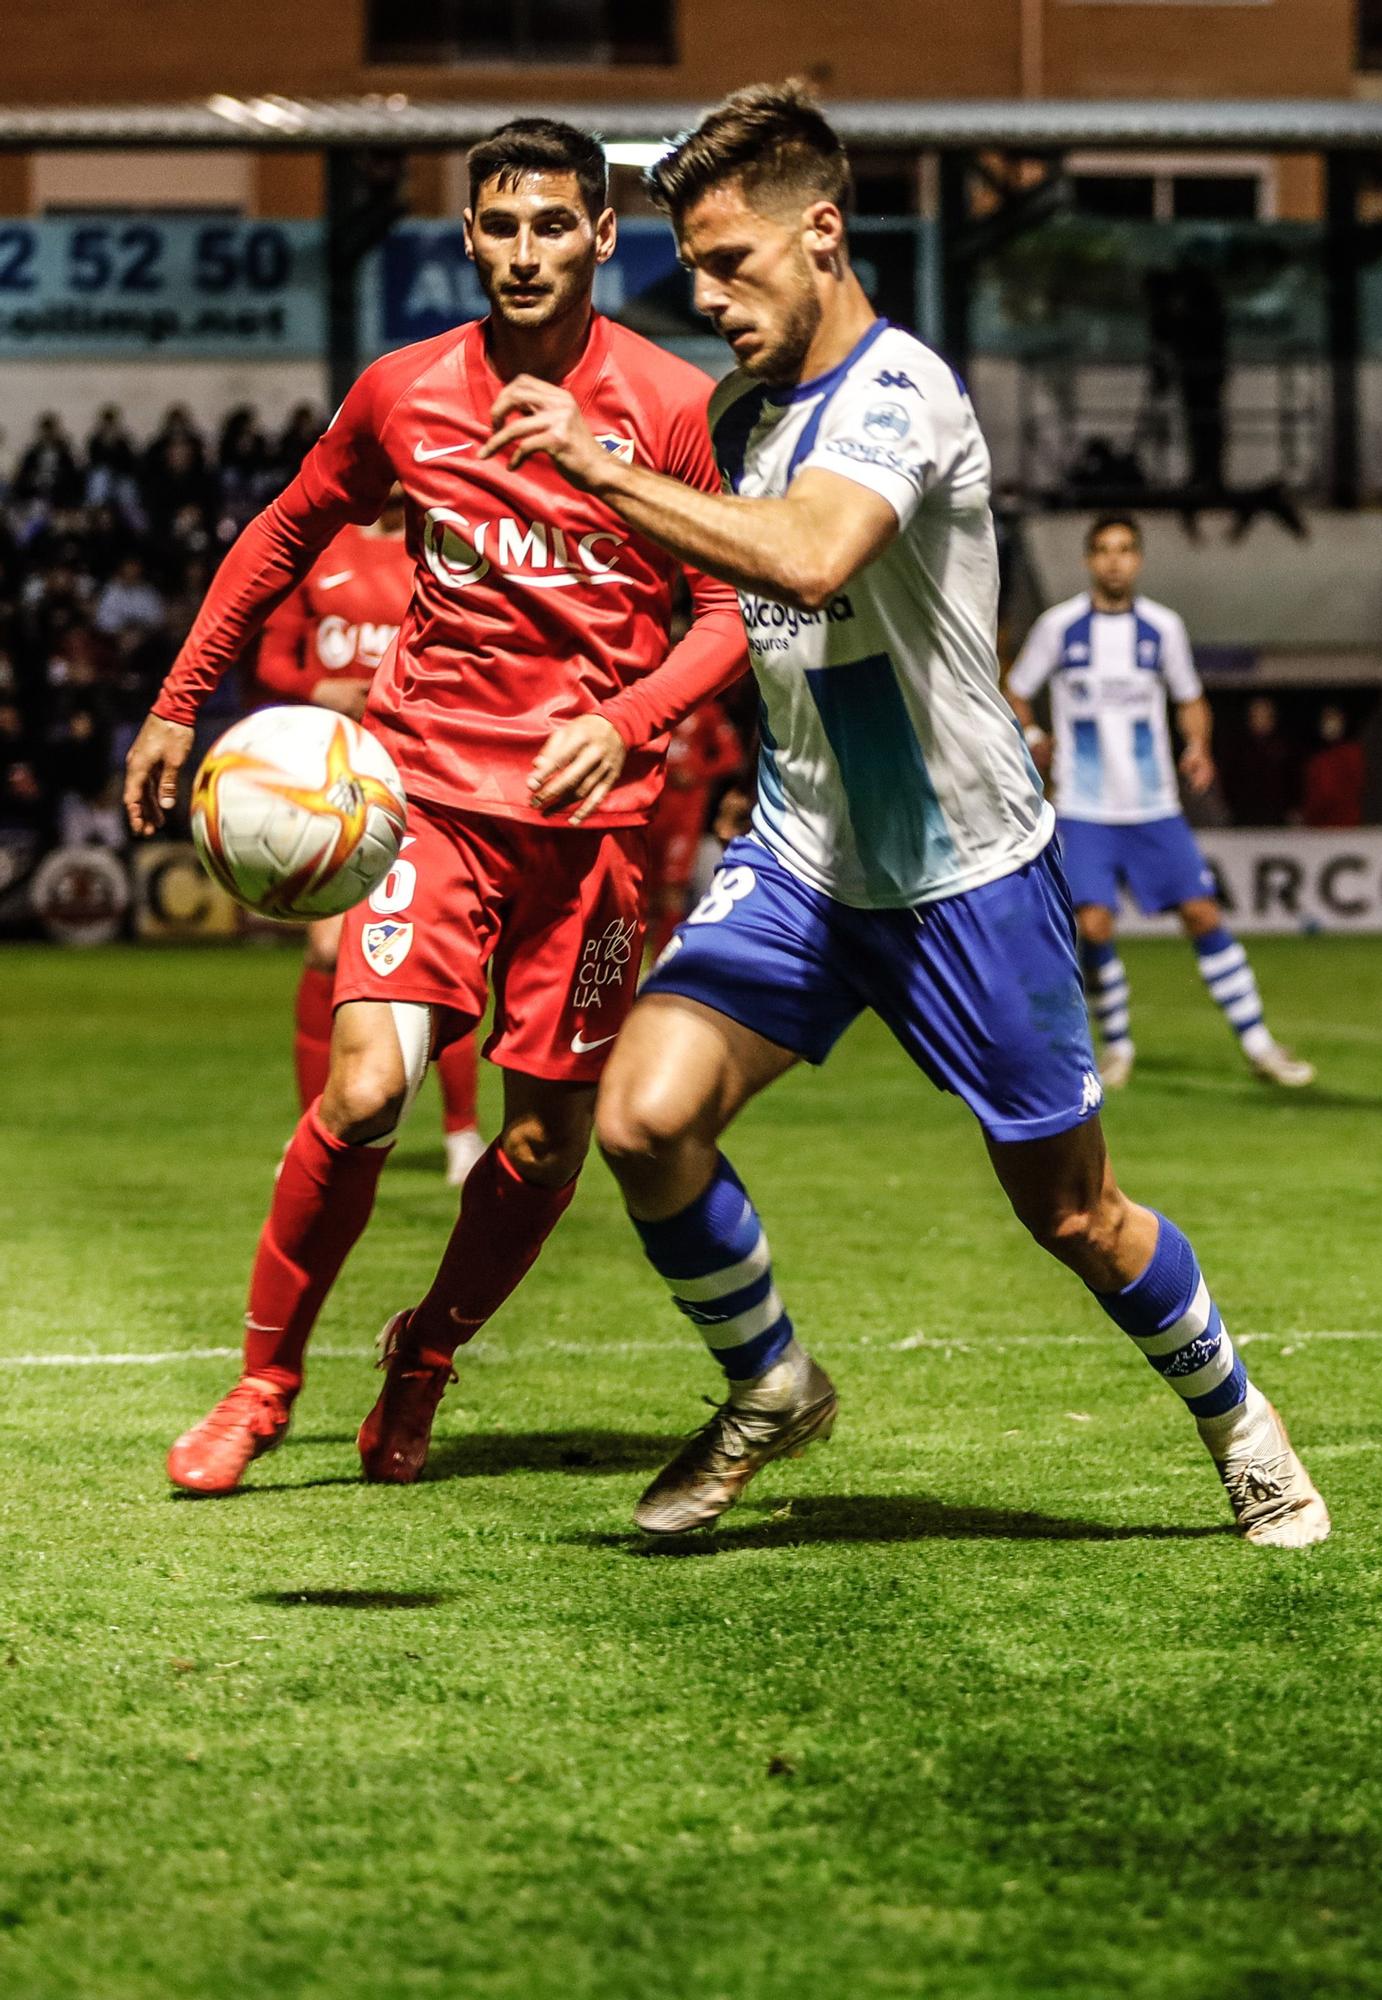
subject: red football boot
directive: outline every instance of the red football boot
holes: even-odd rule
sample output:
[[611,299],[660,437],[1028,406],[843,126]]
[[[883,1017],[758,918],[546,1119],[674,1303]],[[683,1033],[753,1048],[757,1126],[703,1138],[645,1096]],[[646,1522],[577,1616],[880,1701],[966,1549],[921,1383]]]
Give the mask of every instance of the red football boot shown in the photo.
[[211,1412],[173,1444],[167,1458],[167,1473],[172,1482],[187,1491],[205,1495],[223,1495],[235,1490],[251,1462],[277,1447],[286,1435],[291,1418],[292,1400],[280,1386],[260,1377],[245,1375]]
[[450,1361],[410,1347],[406,1339],[410,1312],[398,1312],[388,1321],[379,1338],[381,1357],[378,1364],[387,1378],[375,1405],[360,1427],[357,1440],[364,1478],[371,1483],[415,1483],[425,1466],[435,1414],[447,1387],[458,1378]]

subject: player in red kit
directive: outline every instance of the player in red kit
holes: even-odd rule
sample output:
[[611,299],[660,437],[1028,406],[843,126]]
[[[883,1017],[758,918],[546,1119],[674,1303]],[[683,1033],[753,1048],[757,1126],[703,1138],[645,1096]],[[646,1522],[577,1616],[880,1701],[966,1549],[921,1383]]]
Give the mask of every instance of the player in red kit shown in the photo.
[[745,749],[721,704],[711,700],[678,725],[668,746],[666,782],[650,822],[647,900],[649,917],[649,953],[656,959],[687,912],[689,892],[700,840],[705,831],[711,791],[716,781],[742,767]]
[[[301,583],[268,618],[260,639],[256,668],[258,686],[276,701],[314,703],[362,720],[372,677],[394,642],[412,591],[412,565],[404,540],[404,495],[394,486],[377,523],[344,527]],[[319,918],[307,926],[303,968],[296,997],[294,1055],[301,1110],[306,1111],[325,1090],[328,1074],[335,976],[343,919]],[[476,1054],[473,1034],[464,1034],[437,1048],[436,1063],[442,1098],[448,1182],[459,1187],[485,1149],[476,1127]]]
[[198,702],[345,522],[375,519],[394,480],[404,488],[415,583],[394,650],[374,680],[364,720],[398,763],[409,797],[408,835],[390,876],[344,923],[327,1089],[301,1119],[285,1157],[250,1278],[244,1375],[229,1395],[170,1451],[169,1476],[194,1492],[225,1493],[286,1431],[314,1318],[370,1213],[383,1156],[420,1082],[439,1029],[474,1026],[492,989],[495,1021],[485,1052],[504,1070],[503,1131],[466,1180],[459,1217],[430,1290],[384,1329],[384,1387],[359,1436],[365,1477],[406,1484],[419,1473],[455,1352],[513,1291],[567,1205],[589,1145],[597,1077],[635,995],[646,821],[659,792],[668,731],[743,671],[746,643],[732,590],[688,571],[693,617],[684,639],[667,650],[679,563],[568,485],[548,461],[516,469],[480,455],[501,386],[523,372],[567,387],[604,449],[717,492],[705,416],[709,384],[700,373],[591,311],[594,270],[615,248],[599,143],[553,120],[515,120],[471,152],[466,239],[491,308],[488,318],[384,357],[364,373],[292,483],[233,545],[127,762],[126,801],[135,832],[151,831],[172,804]]

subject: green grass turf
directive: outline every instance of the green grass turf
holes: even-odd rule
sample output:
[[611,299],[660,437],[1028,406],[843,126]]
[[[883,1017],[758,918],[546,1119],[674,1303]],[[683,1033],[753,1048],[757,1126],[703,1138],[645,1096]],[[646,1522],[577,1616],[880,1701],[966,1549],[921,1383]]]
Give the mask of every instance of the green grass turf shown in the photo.
[[[15,2000],[449,1995],[474,2000],[840,2000],[889,1995],[1292,2000],[1382,1992],[1378,1410],[1382,1376],[1382,943],[1293,939],[1253,947],[1277,1030],[1321,1062],[1321,1086],[1289,1099],[1248,1079],[1180,947],[1130,947],[1142,1064],[1106,1120],[1125,1184],[1183,1221],[1260,1381],[1283,1406],[1336,1514],[1333,1542],[1301,1556],[1241,1547],[1185,1418],[1139,1357],[1008,1219],[965,1113],[915,1077],[875,1023],[860,1024],[824,1072],[794,1074],[744,1119],[730,1150],[758,1196],[799,1328],[839,1379],[843,1414],[831,1446],[767,1474],[719,1531],[687,1552],[643,1549],[627,1528],[631,1501],[716,1382],[644,1267],[598,1163],[543,1263],[461,1366],[426,1483],[409,1491],[359,1485],[352,1436],[375,1391],[366,1351],[378,1324],[426,1282],[451,1214],[430,1093],[386,1174],[376,1221],[327,1309],[293,1438],[227,1502],[174,1499],[161,1475],[165,1443],[229,1384],[233,1364],[187,1351],[234,1345],[248,1258],[287,1127],[291,952],[3,953],[4,1284],[0,1297],[0,1994]],[[158,1365],[36,1366],[22,1357],[164,1353]]]

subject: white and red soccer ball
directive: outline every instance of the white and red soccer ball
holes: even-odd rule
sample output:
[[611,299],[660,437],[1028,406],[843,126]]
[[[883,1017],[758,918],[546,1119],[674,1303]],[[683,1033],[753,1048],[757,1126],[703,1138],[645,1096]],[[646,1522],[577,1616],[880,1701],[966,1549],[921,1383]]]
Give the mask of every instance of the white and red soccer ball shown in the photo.
[[208,751],[195,778],[191,810],[193,839],[206,870],[240,903],[263,916],[284,921],[302,921],[339,914],[365,898],[387,875],[397,855],[406,825],[406,797],[395,765],[373,736],[354,721],[323,707],[277,706],[256,712],[227,730]]

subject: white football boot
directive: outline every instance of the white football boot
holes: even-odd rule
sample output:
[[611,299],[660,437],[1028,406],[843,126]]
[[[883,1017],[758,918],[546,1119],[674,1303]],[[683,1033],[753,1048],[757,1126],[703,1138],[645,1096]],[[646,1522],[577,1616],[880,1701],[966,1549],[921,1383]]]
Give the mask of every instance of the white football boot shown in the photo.
[[1315,1081],[1317,1073],[1315,1066],[1308,1061],[1294,1056],[1288,1049],[1273,1041],[1268,1047],[1248,1057],[1251,1068],[1259,1078],[1285,1088],[1293,1089],[1307,1086]]
[[837,1411],[837,1396],[829,1377],[799,1348],[760,1377],[730,1385],[730,1395],[646,1489],[634,1510],[635,1525],[652,1534],[680,1534],[709,1524],[737,1501],[758,1471],[775,1458],[799,1456],[810,1443],[830,1438]]
[[1281,1417],[1266,1397],[1250,1384],[1244,1406],[1230,1418],[1199,1419],[1197,1427],[1215,1462],[1243,1538],[1259,1546],[1304,1547],[1322,1541],[1330,1534],[1331,1520],[1324,1501],[1293,1448]]
[[1135,1048],[1131,1042],[1115,1044],[1105,1050],[1100,1066],[1100,1079],[1106,1091],[1114,1091],[1126,1086],[1132,1075],[1135,1058]]

